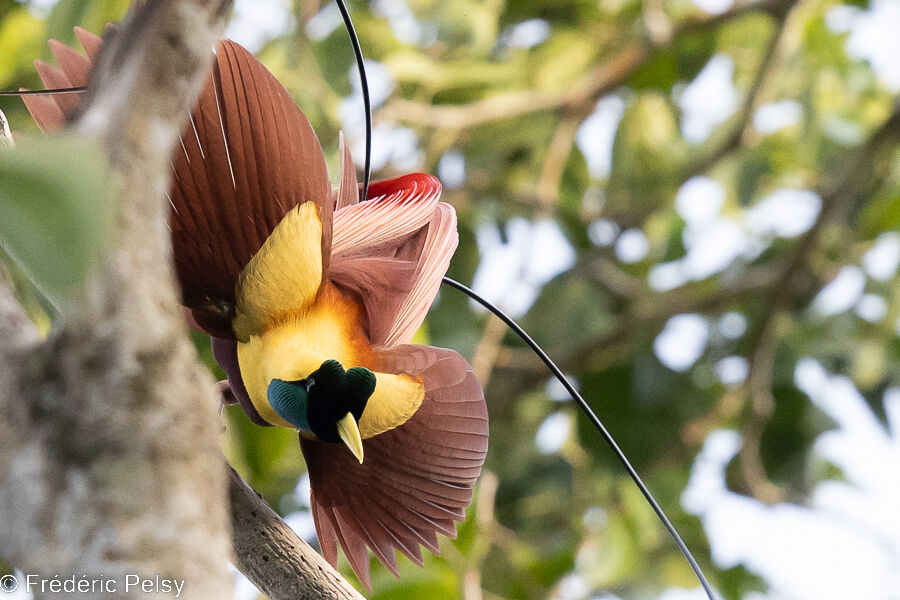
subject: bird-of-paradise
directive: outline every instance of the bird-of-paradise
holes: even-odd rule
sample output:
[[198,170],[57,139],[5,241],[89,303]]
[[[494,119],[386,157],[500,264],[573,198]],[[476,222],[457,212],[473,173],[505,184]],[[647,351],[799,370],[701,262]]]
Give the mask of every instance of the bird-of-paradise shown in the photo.
[[[174,264],[190,323],[211,335],[215,356],[227,374],[230,393],[254,423],[297,429],[310,476],[312,510],[323,555],[336,565],[338,542],[359,578],[369,586],[368,547],[388,569],[397,574],[396,549],[421,565],[420,545],[438,553],[437,533],[454,537],[487,452],[488,424],[484,395],[467,362],[455,351],[409,344],[432,303],[458,241],[454,208],[440,201],[440,183],[431,175],[415,174],[372,183],[362,200],[350,154],[343,142],[340,182],[333,190],[318,139],[304,115],[275,77],[239,44],[225,40],[217,45],[214,65],[173,157],[173,179],[169,193]],[[84,87],[103,41],[83,29],[75,30],[86,55],[54,40],[49,43],[59,68],[37,60],[36,67],[47,88]],[[78,108],[77,96],[25,96],[29,111],[45,133],[59,129]]]

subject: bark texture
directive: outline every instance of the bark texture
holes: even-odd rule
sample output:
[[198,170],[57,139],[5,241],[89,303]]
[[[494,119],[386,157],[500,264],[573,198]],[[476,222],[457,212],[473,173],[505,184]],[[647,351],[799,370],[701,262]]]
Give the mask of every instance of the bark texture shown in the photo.
[[297,535],[262,498],[231,469],[229,487],[232,506],[232,531],[236,566],[272,600],[362,600],[362,596],[334,570],[328,562]]
[[[136,590],[124,588],[129,575],[183,581],[180,598],[229,598],[232,584],[227,568],[233,542],[235,564],[273,600],[316,598],[341,600],[362,598],[317,552],[300,539],[233,470],[227,470],[217,445],[219,429],[215,388],[206,369],[198,362],[181,316],[172,265],[167,196],[171,174],[170,156],[205,77],[230,2],[226,0],[161,0],[137,3],[98,59],[83,111],[71,125],[76,132],[99,143],[111,165],[111,190],[118,200],[115,233],[100,268],[67,303],[49,339],[43,340],[15,297],[11,280],[0,264],[0,440],[0,550],[5,560],[25,573],[53,579],[84,578],[116,581],[116,593],[80,593],[79,598],[134,597]],[[0,149],[13,144],[0,113]],[[36,598],[59,596],[32,588]],[[229,502],[233,528],[229,539]]]
[[124,598],[127,575],[185,580],[181,598],[226,598],[230,596],[228,516],[225,466],[217,447],[218,430],[211,377],[197,360],[181,320],[170,258],[166,194],[170,175],[169,156],[209,66],[212,46],[221,31],[228,1],[159,0],[130,13],[100,59],[82,115],[72,125],[78,133],[98,141],[111,166],[111,190],[117,200],[116,231],[101,267],[65,309],[50,339],[41,341],[12,295],[8,279],[0,278],[0,412],[0,546],[5,560],[27,573],[63,578],[73,575],[118,580],[118,596]]

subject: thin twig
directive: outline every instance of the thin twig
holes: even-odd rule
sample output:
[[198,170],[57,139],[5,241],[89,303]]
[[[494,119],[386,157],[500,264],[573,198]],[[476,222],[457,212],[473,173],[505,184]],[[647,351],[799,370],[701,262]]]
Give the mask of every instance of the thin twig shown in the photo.
[[561,121],[548,148],[542,171],[537,186],[537,195],[540,201],[538,217],[546,215],[541,213],[552,213],[557,204],[560,184],[566,164],[576,140],[576,134],[581,123],[590,113],[594,109],[592,104],[580,110],[574,110]]
[[779,48],[790,12],[789,8],[783,12],[777,13],[773,31],[768,42],[753,81],[738,112],[737,119],[728,134],[711,148],[704,150],[699,157],[686,166],[681,178],[685,180],[693,176],[706,172],[728,155],[740,148],[746,140],[752,123],[752,118],[769,77],[774,70]]
[[506,333],[506,326],[497,316],[491,315],[488,319],[483,332],[472,359],[471,364],[476,377],[483,387],[487,387],[489,381],[501,347],[502,341]]
[[484,562],[488,553],[494,542],[494,530],[496,523],[494,508],[499,481],[495,473],[486,470],[481,476],[475,506],[476,535],[469,553],[463,585],[464,600],[483,600],[484,596],[482,588],[482,571]]
[[779,313],[765,314],[761,333],[750,361],[749,373],[745,383],[746,391],[749,401],[750,416],[742,423],[743,441],[740,456],[741,471],[746,485],[754,497],[769,504],[774,504],[782,500],[784,496],[780,489],[769,480],[761,455],[762,445],[762,436],[775,408],[775,399],[772,392],[773,376],[778,339],[777,330]]

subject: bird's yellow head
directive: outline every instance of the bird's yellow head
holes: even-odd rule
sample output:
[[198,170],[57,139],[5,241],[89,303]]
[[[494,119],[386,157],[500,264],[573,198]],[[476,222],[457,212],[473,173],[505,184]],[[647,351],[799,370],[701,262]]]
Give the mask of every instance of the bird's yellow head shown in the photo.
[[276,413],[300,431],[313,435],[326,442],[345,443],[359,462],[363,463],[363,449],[358,424],[368,401],[376,386],[376,378],[373,372],[363,367],[354,367],[345,371],[339,361],[331,359],[323,362],[321,366],[307,377],[298,381],[285,381],[275,378],[269,384],[267,394],[269,403]]

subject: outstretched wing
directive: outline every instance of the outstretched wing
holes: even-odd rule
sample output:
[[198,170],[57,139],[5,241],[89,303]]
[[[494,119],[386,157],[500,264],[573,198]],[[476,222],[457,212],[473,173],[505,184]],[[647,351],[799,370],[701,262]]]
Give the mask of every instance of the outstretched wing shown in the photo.
[[[184,304],[191,308],[196,322],[210,333],[231,338],[230,322],[235,283],[240,272],[291,207],[310,201],[315,203],[323,226],[322,257],[327,266],[331,236],[332,194],[321,146],[307,119],[275,77],[243,47],[228,40],[218,43],[214,65],[172,159],[174,176],[168,197],[172,206],[171,225],[175,267],[182,288]],[[88,57],[52,40],[50,46],[61,68],[37,62],[38,73],[47,87],[63,87],[86,84],[91,65],[101,47],[100,38],[81,29],[75,31]],[[35,120],[46,132],[58,128],[77,108],[78,97],[72,94],[47,98],[34,96],[24,99]]]
[[207,326],[218,317],[223,306],[233,305],[235,283],[239,274],[289,209],[305,202],[315,202],[323,226],[322,257],[327,264],[331,232],[332,198],[323,152],[308,120],[274,76],[244,48],[228,40],[217,45],[216,62],[173,159],[175,175],[170,194],[173,210],[171,221],[175,264],[186,306],[191,308],[201,325]]
[[307,463],[312,489],[311,501],[314,518],[323,554],[334,565],[337,561],[337,542],[341,545],[353,569],[365,585],[369,586],[368,546],[387,568],[397,575],[396,549],[418,564],[422,564],[420,544],[435,553],[439,552],[437,532],[455,538],[456,522],[465,518],[465,507],[471,502],[473,485],[480,473],[486,455],[488,438],[488,417],[482,390],[467,362],[455,351],[422,346],[398,346],[376,352],[377,369],[422,377],[426,391],[425,399],[417,412],[402,426],[364,441],[365,461],[361,464],[342,446],[301,438],[301,447]]

